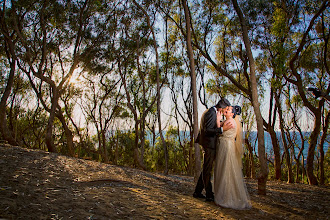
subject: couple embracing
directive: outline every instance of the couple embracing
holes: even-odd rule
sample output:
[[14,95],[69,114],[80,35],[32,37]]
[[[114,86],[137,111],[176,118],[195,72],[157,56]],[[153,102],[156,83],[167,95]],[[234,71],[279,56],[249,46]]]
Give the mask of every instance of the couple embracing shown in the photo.
[[[205,198],[202,192],[205,188],[206,194],[206,201],[213,201],[218,205],[222,207],[237,209],[244,209],[251,208],[251,204],[249,200],[249,196],[244,182],[242,170],[242,156],[243,152],[242,133],[241,123],[240,123],[237,115],[241,115],[241,108],[238,106],[232,106],[228,100],[223,98],[218,102],[216,106],[212,107],[204,112],[201,118],[200,129],[196,142],[203,146],[204,154],[204,159],[203,168],[197,183],[193,196],[196,198]],[[211,180],[213,165],[214,163],[214,179],[213,190],[212,187]],[[225,116],[226,120],[221,122],[222,116]]]

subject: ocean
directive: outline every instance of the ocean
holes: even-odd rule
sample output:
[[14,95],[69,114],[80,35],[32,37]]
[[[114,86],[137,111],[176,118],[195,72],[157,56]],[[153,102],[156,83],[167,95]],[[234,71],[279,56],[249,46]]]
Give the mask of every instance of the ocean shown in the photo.
[[[271,138],[269,133],[265,131],[265,144],[266,152],[269,156],[273,155],[273,148]],[[302,145],[302,141],[298,132],[291,132],[291,138],[295,137],[295,144],[296,142],[295,151],[296,156],[297,156],[299,152]],[[252,131],[249,138],[255,152],[258,153],[257,131]],[[303,155],[306,160],[307,156],[309,145],[309,137],[311,133],[312,132],[304,132],[303,134],[305,138],[304,145]],[[284,148],[280,130],[276,132],[280,147],[281,155],[284,151]],[[190,140],[190,137],[189,132],[181,131],[180,132],[181,140],[186,139]],[[330,135],[329,133],[323,147],[325,154],[327,151],[329,146],[330,140]],[[152,141],[152,137],[150,133],[149,132],[146,136],[146,137],[150,142]],[[318,144],[315,149],[315,153],[319,152],[318,148]],[[321,133],[319,137],[318,143],[319,143],[322,133]],[[167,131],[163,131],[164,136],[165,138],[166,132]]]
[[[296,156],[297,156],[302,146],[302,141],[298,132],[290,132],[291,137],[294,138],[295,136],[295,152]],[[270,134],[267,132],[265,132],[265,145],[266,153],[270,155],[273,155],[273,147]],[[303,135],[305,139],[304,144],[304,148],[303,152],[304,158],[307,158],[308,151],[309,145],[309,137],[311,133],[312,132],[303,132]],[[252,142],[252,146],[255,146],[255,150],[257,151],[257,131],[254,131],[250,133],[250,141]],[[277,139],[279,140],[280,150],[282,154],[284,152],[284,148],[280,130],[279,132],[276,132]],[[325,142],[323,146],[324,152],[326,153],[328,149],[330,141],[330,135],[328,134]],[[315,149],[315,153],[319,152],[318,147],[319,143],[322,133],[319,136],[317,145]]]

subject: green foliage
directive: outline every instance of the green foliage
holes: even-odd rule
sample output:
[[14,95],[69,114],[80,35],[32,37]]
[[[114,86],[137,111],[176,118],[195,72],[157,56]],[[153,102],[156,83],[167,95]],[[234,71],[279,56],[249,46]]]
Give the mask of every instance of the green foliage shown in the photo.
[[45,133],[45,129],[47,122],[47,116],[43,110],[39,108],[33,111],[29,110],[25,111],[21,109],[16,113],[17,117],[13,121],[13,125],[14,135],[16,140],[22,140],[22,145],[28,148],[46,149],[43,139]]
[[[322,62],[322,54],[320,54],[322,50],[323,49],[321,49],[323,45],[311,45],[305,50],[301,58],[301,67],[305,69],[305,71],[310,72],[314,72],[318,70],[321,70],[323,65]],[[309,79],[309,82],[313,83],[312,80],[314,79]]]
[[[186,174],[187,161],[188,157],[187,152],[185,149],[189,148],[187,141],[182,148],[178,138],[178,132],[177,128],[170,126],[166,132],[165,137],[166,145],[168,149],[168,168],[170,173],[179,174]],[[158,137],[154,147],[149,149],[148,165],[148,169],[152,171],[156,171],[160,172],[165,169],[165,158],[164,149],[160,137]]]
[[[134,147],[135,133],[134,133],[130,131],[116,131],[116,133],[112,136],[107,145],[109,157],[110,161],[114,162],[115,161],[117,165],[128,166],[133,166],[134,164]],[[116,162],[116,154],[118,159]]]

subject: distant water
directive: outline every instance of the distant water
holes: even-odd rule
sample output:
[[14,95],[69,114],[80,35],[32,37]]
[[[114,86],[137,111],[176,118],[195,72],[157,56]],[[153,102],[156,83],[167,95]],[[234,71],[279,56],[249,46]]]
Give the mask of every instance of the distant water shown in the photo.
[[[298,132],[290,132],[291,138],[294,138],[296,146],[295,147],[295,154],[298,155],[299,151],[302,146],[302,141]],[[270,155],[273,155],[273,148],[270,134],[267,132],[265,132],[265,143],[266,153]],[[312,132],[303,132],[304,140],[305,138],[304,144],[304,148],[303,153],[305,160],[307,157],[309,145],[309,137],[311,133]],[[257,131],[255,131],[250,133],[250,137],[249,138],[252,143],[252,147],[253,145],[255,143],[256,152],[257,150]],[[277,140],[278,138],[281,152],[282,154],[284,151],[283,140],[282,142],[281,132],[276,132]],[[327,152],[329,145],[330,139],[330,135],[328,134],[325,142],[323,146],[324,152],[325,153]],[[315,153],[316,155],[318,151],[319,153],[318,146],[322,133],[321,133],[318,139],[318,142],[315,149]]]
[[[265,131],[265,143],[266,153],[269,155],[273,155],[273,148],[271,138],[269,133]],[[299,151],[298,146],[300,149],[302,145],[302,141],[298,132],[291,132],[291,137],[296,139],[295,140],[296,145],[295,148],[295,154],[298,155]],[[307,158],[308,149],[309,145],[309,137],[311,133],[312,132],[304,132],[303,134],[305,139],[304,146],[303,154],[305,159]],[[257,148],[258,144],[257,137],[257,131],[254,131],[250,133],[250,137],[249,138],[251,143],[254,148],[254,149],[258,154],[258,150]],[[280,149],[281,153],[285,152],[284,151],[284,148],[281,135],[281,132],[276,132],[277,137],[279,141]],[[327,134],[327,139],[324,144],[323,148],[325,153],[327,152],[329,146],[330,138],[330,134]],[[190,140],[190,136],[188,132],[180,131],[181,141],[185,138]],[[150,133],[148,133],[146,138],[151,142],[152,138]],[[315,149],[315,153],[319,152],[318,151],[318,144]],[[318,143],[319,143],[322,133],[319,137]],[[164,136],[166,135],[166,131],[162,131],[164,132]]]

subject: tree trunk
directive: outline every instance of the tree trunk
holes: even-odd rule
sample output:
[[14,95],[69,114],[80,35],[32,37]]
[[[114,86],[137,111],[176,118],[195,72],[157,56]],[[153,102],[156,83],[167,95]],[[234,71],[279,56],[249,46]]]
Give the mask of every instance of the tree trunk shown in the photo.
[[106,144],[106,137],[105,132],[106,132],[104,128],[102,128],[101,131],[101,140],[102,144],[103,156],[103,161],[106,163],[110,162],[108,160],[108,154]]
[[138,123],[136,118],[135,129],[135,138],[134,153],[134,157],[135,165],[140,168],[144,170],[146,170],[146,168],[143,161],[143,153],[140,157],[139,154],[140,156],[139,149],[139,121]]
[[74,155],[74,149],[73,136],[72,131],[71,131],[66,123],[65,119],[61,111],[59,111],[56,116],[60,121],[64,130],[67,142],[68,152],[69,152],[69,156],[73,157]]
[[[283,117],[282,107],[280,101],[280,96],[276,94],[275,93],[275,98],[279,116],[279,120],[281,132],[282,139],[285,152],[285,154],[286,162],[288,170],[288,183],[293,183],[294,181],[292,169],[291,160],[289,151],[287,143],[287,140],[285,136],[285,130],[284,126]],[[290,135],[289,133],[288,135]]]
[[[194,134],[193,139],[194,141],[198,134],[198,118],[197,99],[196,78],[195,68],[194,57],[191,39],[191,27],[189,11],[188,5],[186,0],[183,0],[182,2],[184,10],[185,17],[186,23],[186,29],[187,33],[186,37],[187,47],[187,51],[190,63],[191,86],[192,91],[193,103],[193,128]],[[199,144],[194,142],[195,156],[195,171],[194,180],[197,181],[201,171],[201,159],[200,148]]]
[[249,175],[248,175],[249,177],[254,179],[255,177],[255,166],[253,154],[253,149],[250,142],[249,142],[248,138],[245,138],[245,143],[248,149],[249,154],[248,156],[249,166],[248,164],[249,169],[248,171]]
[[295,182],[298,183],[300,182],[299,178],[300,168],[300,163],[299,159],[295,159],[296,167],[296,178]]
[[311,133],[310,140],[310,144],[308,150],[307,161],[306,168],[308,180],[310,185],[318,185],[318,181],[315,175],[314,174],[314,162],[315,150],[317,143],[318,136],[320,133],[321,118],[319,114],[315,114],[315,119],[313,132]]
[[323,149],[326,138],[328,133],[327,132],[327,131],[329,127],[330,118],[330,114],[328,111],[323,127],[323,131],[319,145],[320,155],[320,185],[324,185],[325,183],[324,163],[324,149]]
[[302,183],[304,183],[305,173],[306,175],[305,168],[304,159],[304,155],[302,155],[302,162],[301,160],[302,166]]
[[258,90],[257,85],[258,87],[257,80],[255,70],[255,64],[252,52],[250,41],[248,37],[248,28],[245,19],[241,10],[236,0],[232,0],[235,10],[237,13],[241,24],[242,30],[243,39],[245,46],[248,58],[250,65],[249,67],[250,71],[251,90],[252,96],[252,103],[256,117],[258,134],[257,132],[258,140],[258,151],[261,169],[260,173],[258,177],[258,193],[261,195],[266,195],[266,186],[268,175],[268,168],[265,151],[264,137],[263,120],[260,109],[260,105],[258,99]]
[[116,137],[115,150],[115,154],[114,165],[118,165],[119,153],[119,140],[118,131]]
[[11,56],[11,62],[9,57],[8,56],[8,60],[10,64],[10,70],[5,89],[0,102],[0,131],[4,140],[8,141],[9,144],[14,145],[18,145],[11,132],[8,127],[7,120],[6,110],[7,106],[7,101],[9,97],[14,83],[14,79],[16,67],[16,57],[14,53],[14,46],[10,39],[9,42],[5,42],[8,44],[9,48],[8,54],[12,55]]
[[281,157],[280,148],[277,137],[276,133],[273,127],[269,126],[267,130],[269,133],[271,137],[274,153],[274,159],[275,175],[275,179],[277,180],[281,180]]
[[[266,131],[270,134],[271,139],[274,153],[274,159],[275,179],[277,180],[281,180],[281,156],[279,142],[274,128],[275,126],[277,113],[276,96],[275,99],[276,93],[276,88],[271,87],[270,91],[269,108],[269,117],[268,122],[267,124],[264,120],[264,126],[266,127]],[[273,77],[277,77],[274,71],[273,73]]]
[[[194,153],[193,155],[194,147],[194,142],[192,138],[191,139],[189,143],[189,149],[188,151],[189,155],[188,155],[189,157],[188,172],[189,175],[193,175],[194,173]],[[193,132],[194,131],[190,130],[190,137],[193,137]]]
[[53,124],[56,112],[56,110],[58,103],[58,93],[57,89],[53,87],[53,92],[52,103],[50,111],[50,115],[48,119],[48,123],[46,129],[46,135],[45,140],[47,148],[49,152],[56,152],[56,148],[54,144],[53,135]]
[[288,170],[288,178],[287,182],[289,183],[293,183],[294,182],[294,178],[293,175],[291,159],[290,154],[287,143],[286,142],[285,134],[283,130],[282,135],[282,139],[284,147],[285,153],[285,157]]

